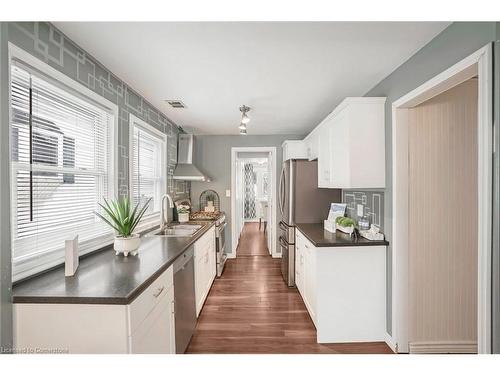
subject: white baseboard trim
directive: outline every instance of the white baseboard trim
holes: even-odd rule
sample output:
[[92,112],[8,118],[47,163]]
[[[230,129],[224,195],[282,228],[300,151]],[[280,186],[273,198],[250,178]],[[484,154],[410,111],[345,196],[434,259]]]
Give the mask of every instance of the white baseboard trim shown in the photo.
[[410,354],[434,354],[457,353],[470,353],[474,354],[478,352],[477,341],[447,341],[445,342],[415,342],[409,343],[409,350]]
[[385,341],[386,343],[391,349],[394,353],[397,353],[397,349],[396,344],[393,339],[393,337],[386,332],[385,337]]
[[281,253],[279,254],[271,254],[272,256],[272,258],[282,258],[282,254]]
[[227,253],[227,258],[230,259],[235,259],[236,257],[236,253]]

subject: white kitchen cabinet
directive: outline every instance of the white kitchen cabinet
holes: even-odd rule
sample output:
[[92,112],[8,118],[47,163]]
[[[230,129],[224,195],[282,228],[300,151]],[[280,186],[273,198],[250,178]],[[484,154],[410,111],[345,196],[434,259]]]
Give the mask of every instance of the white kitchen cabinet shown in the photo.
[[295,248],[295,284],[302,297],[304,293],[304,262],[302,246],[303,246],[303,242],[299,240],[298,235],[297,238]]
[[332,140],[331,187],[347,189],[360,188],[385,188],[385,98],[348,98],[341,104],[333,117],[331,134]]
[[151,316],[143,322],[131,336],[131,353],[140,354],[170,354],[175,353],[175,329],[174,306],[174,289],[170,288],[162,298],[167,300],[158,304],[151,313]]
[[175,353],[175,330],[173,268],[169,267],[135,299],[128,305],[36,303],[17,303],[13,304],[14,320],[14,346],[18,348],[30,348],[34,350],[57,349],[70,353],[110,354],[115,353],[152,353],[171,354]]
[[316,325],[316,275],[316,253],[314,250],[312,245],[306,240],[304,244],[305,251],[303,251],[304,255],[303,267],[304,269],[304,295],[306,296],[305,301],[306,306],[313,321]]
[[301,233],[297,231],[296,236],[296,285],[313,322],[316,324],[316,291],[315,252],[313,251],[313,247],[310,243]]
[[[314,160],[314,144],[317,144],[318,174],[318,188],[333,188],[352,189],[385,188],[385,97],[365,97],[357,98],[351,97],[346,99],[308,135],[305,139],[309,160]],[[312,141],[316,136],[317,142]]]
[[196,315],[199,316],[199,314],[207,297],[212,284],[216,276],[216,264],[215,233],[215,228],[213,226],[194,244],[195,284]]
[[306,151],[307,159],[310,161],[318,159],[319,143],[319,137],[318,133],[319,133],[317,129],[314,129],[304,140]]
[[386,322],[386,246],[359,246],[315,247],[298,228],[296,235],[296,245],[298,257],[303,257],[304,261],[296,261],[299,279],[297,286],[309,313],[316,327],[318,343],[367,342],[385,340]]
[[318,188],[331,188],[331,175],[332,171],[331,166],[331,159],[332,161],[331,153],[332,149],[330,141],[330,137],[331,131],[330,121],[324,121],[320,126],[318,130],[319,141],[318,144]]
[[302,140],[287,140],[282,143],[283,155],[283,161],[291,159],[307,159],[306,143]]

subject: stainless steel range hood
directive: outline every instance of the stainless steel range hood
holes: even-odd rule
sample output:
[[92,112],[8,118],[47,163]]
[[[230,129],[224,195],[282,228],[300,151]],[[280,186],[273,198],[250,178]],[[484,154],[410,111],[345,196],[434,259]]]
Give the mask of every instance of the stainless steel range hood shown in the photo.
[[179,134],[178,147],[178,156],[177,165],[174,171],[173,178],[175,180],[195,181],[210,182],[210,178],[199,170],[193,163],[194,145],[194,136],[190,134]]

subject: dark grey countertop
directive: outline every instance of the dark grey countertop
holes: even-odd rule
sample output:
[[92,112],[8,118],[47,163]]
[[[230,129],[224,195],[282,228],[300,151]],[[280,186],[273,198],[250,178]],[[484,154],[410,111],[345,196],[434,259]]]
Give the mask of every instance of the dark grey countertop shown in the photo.
[[296,225],[297,229],[316,247],[335,247],[358,246],[388,246],[389,242],[384,240],[382,241],[373,241],[360,237],[356,239],[347,234],[338,231],[334,233],[324,230],[324,224],[322,223],[304,224],[300,223]]
[[71,277],[64,277],[64,265],[16,284],[13,289],[13,303],[53,303],[76,304],[129,304],[158,277],[186,250],[210,228],[215,222],[199,222],[204,225],[194,237],[170,237],[150,236],[142,237],[137,256],[131,256],[115,255],[112,246],[81,258],[78,269],[75,275]]

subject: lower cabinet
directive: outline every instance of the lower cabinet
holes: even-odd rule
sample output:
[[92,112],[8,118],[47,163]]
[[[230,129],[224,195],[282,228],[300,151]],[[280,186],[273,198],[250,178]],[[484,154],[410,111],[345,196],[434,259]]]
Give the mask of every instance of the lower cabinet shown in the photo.
[[170,267],[128,305],[80,304],[31,304],[17,303],[13,305],[14,319],[14,347],[23,348],[29,353],[46,353],[54,350],[66,353],[110,354],[115,353],[146,353],[175,354],[175,330],[173,269]]
[[315,271],[316,255],[310,242],[297,230],[296,239],[296,285],[300,293],[313,322],[316,326],[316,273]]
[[384,341],[386,332],[386,246],[352,246],[330,247],[316,247],[297,229],[296,234],[296,285],[313,322],[316,326],[318,343],[368,342],[373,341]]
[[216,259],[215,236],[215,228],[212,227],[195,243],[194,248],[195,278],[196,315],[198,317],[210,290],[212,284],[216,276]]

